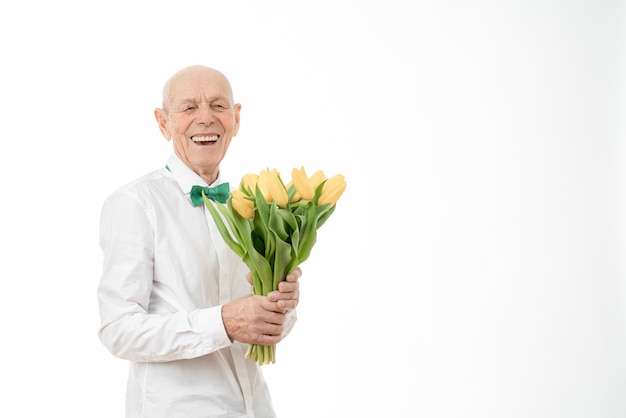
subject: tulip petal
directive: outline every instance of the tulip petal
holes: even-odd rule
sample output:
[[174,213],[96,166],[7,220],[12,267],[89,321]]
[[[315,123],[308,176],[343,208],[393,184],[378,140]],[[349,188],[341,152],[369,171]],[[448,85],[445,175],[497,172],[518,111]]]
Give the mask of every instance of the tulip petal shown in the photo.
[[338,200],[345,190],[346,186],[345,178],[342,174],[337,174],[325,182],[323,187],[322,192],[318,200],[318,204],[321,205],[328,203],[334,205]]
[[315,190],[312,183],[307,177],[303,167],[299,170],[294,168],[292,171],[292,180],[295,187],[298,193],[302,199],[309,200],[313,199],[315,194]]

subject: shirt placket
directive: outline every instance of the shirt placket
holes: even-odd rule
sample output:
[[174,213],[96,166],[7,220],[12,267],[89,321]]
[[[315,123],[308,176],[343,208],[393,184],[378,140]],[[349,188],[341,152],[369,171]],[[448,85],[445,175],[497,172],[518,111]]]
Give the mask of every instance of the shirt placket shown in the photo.
[[[231,264],[229,263],[228,256],[231,250],[221,236],[220,233],[207,208],[205,206],[205,215],[212,241],[216,249],[219,265],[219,305],[227,304],[231,299],[231,286],[230,282],[231,276]],[[252,404],[253,397],[251,384],[246,363],[245,355],[241,344],[234,344],[229,347],[231,352],[240,387],[243,395],[247,414],[249,418],[254,418],[254,414]]]

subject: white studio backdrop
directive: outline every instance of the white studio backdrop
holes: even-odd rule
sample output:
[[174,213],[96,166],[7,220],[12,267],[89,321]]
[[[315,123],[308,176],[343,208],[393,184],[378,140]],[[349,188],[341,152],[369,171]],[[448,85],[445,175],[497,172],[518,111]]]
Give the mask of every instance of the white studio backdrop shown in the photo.
[[285,1],[22,2],[0,6],[0,113],[3,205],[0,220],[0,300],[2,416],[123,417],[126,363],[111,356],[97,340],[98,316],[95,292],[102,262],[98,241],[98,216],[104,197],[126,182],[165,163],[171,147],[159,133],[151,111],[160,104],[162,84],[178,69],[196,63],[214,66],[229,76],[242,111],[242,126],[222,167],[233,182],[245,173],[273,167],[288,175],[293,166],[344,174],[349,185],[304,268],[298,325],[278,347],[276,365],[263,366],[280,418],[337,417],[623,418],[626,414],[625,157],[626,7],[621,1],[390,1],[289,2]]

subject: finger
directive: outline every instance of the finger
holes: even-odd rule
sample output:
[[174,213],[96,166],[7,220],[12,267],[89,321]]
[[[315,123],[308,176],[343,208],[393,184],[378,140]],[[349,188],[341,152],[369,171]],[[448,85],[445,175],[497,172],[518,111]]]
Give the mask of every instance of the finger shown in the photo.
[[300,267],[296,267],[295,269],[288,274],[287,275],[285,280],[288,282],[297,282],[297,280],[301,277],[302,273]]
[[266,323],[258,326],[251,330],[250,329],[249,335],[251,339],[257,342],[261,342],[264,338],[268,338],[279,336],[282,334],[284,327],[280,324],[276,324]]
[[294,292],[299,290],[299,283],[297,282],[288,282],[284,281],[279,283],[278,287],[278,291],[281,292]]
[[299,291],[297,288],[286,292],[284,288],[279,291],[274,291],[270,292],[267,296],[268,300],[272,302],[275,302],[279,300],[291,300],[299,298]]
[[285,303],[285,301],[278,300],[276,301],[268,301],[267,305],[264,305],[264,309],[272,313],[272,315],[280,314],[280,317],[266,317],[265,319],[267,322],[281,324],[284,322],[284,314],[289,310],[294,309],[297,303]]
[[287,312],[296,309],[298,302],[297,300],[279,300],[276,304],[278,309],[282,312],[286,313]]
[[287,292],[271,291],[267,296],[268,300],[271,302],[276,302],[280,300],[287,300],[295,298],[293,292]]
[[292,299],[299,294],[299,287],[298,283],[280,282],[278,289],[268,293],[267,297],[272,301],[276,301],[280,299]]

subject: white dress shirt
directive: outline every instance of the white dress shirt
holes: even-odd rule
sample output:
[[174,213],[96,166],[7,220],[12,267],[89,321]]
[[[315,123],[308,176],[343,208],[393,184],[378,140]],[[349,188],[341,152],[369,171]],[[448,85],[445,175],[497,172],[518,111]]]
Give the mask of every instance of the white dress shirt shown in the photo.
[[[172,153],[166,166],[127,184],[113,193],[106,199],[102,209],[100,242],[104,256],[103,272],[98,289],[98,297],[101,321],[99,336],[102,342],[113,355],[130,361],[127,389],[126,409],[128,418],[275,417],[268,389],[257,362],[243,358],[248,345],[229,341],[221,317],[221,306],[231,300],[252,293],[245,276],[249,269],[222,239],[205,205],[194,207],[188,197],[192,185],[208,185]],[[285,335],[291,329],[296,318],[294,312],[285,324]],[[222,182],[219,178],[211,187]]]

